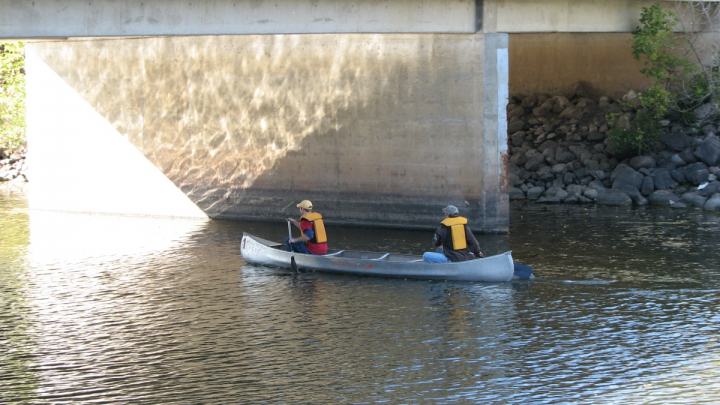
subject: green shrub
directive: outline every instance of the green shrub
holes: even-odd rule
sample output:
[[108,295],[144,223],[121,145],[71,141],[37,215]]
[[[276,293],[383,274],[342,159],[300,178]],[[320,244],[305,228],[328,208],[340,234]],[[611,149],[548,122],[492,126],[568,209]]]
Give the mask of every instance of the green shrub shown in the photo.
[[607,118],[612,127],[608,134],[610,141],[621,154],[628,154],[633,153],[639,156],[644,151],[654,149],[658,140],[662,134],[662,128],[653,113],[646,109],[641,109],[630,121],[630,117],[624,114],[609,114]]
[[26,134],[25,111],[25,83],[24,60],[24,43],[0,43],[0,149],[13,149],[24,144]]
[[[633,150],[638,154],[653,148],[662,133],[662,129],[659,122],[681,103],[684,98],[679,96],[680,92],[672,91],[693,82],[689,79],[697,76],[698,66],[679,54],[683,40],[673,31],[679,20],[674,13],[665,11],[657,4],[650,7],[642,7],[640,25],[633,33],[632,48],[634,58],[643,61],[644,65],[641,71],[646,77],[654,79],[654,84],[644,92],[639,93],[640,107],[632,120],[622,114],[610,114],[607,118],[612,127],[609,136],[610,140],[618,150]],[[701,80],[696,78],[694,93],[701,93],[708,86]]]
[[680,19],[672,12],[664,10],[656,4],[650,7],[642,7],[640,25],[633,33],[632,45],[633,57],[637,60],[643,60],[645,66],[640,70],[646,77],[656,79],[654,84],[668,90],[684,77],[697,71],[697,66],[685,57],[678,54],[682,47],[683,41],[682,36],[677,35],[674,30]]

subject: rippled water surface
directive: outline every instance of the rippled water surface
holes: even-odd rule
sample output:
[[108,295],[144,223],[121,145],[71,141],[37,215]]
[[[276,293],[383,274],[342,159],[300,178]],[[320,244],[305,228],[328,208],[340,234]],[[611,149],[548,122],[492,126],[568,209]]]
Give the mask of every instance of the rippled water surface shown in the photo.
[[[720,401],[719,294],[720,216],[696,210],[513,206],[510,235],[477,235],[486,254],[512,248],[515,259],[535,267],[537,280],[497,284],[412,281],[305,273],[295,276],[283,270],[247,265],[239,255],[238,246],[243,230],[277,241],[286,236],[286,224],[204,222],[27,211],[23,195],[0,195],[0,403],[324,403],[333,404],[408,403],[716,403]],[[429,248],[431,232],[386,231],[328,226],[334,247],[417,253]]]

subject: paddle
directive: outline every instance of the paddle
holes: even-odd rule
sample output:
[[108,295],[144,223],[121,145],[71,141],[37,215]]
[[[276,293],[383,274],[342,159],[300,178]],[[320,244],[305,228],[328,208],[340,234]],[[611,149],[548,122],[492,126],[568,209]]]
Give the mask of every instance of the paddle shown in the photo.
[[530,279],[532,275],[532,268],[529,266],[522,264],[523,263],[514,262],[514,276],[520,279]]
[[[296,263],[294,255],[294,250],[293,245],[288,239],[289,247],[290,245],[291,257],[291,268],[294,273],[298,273],[298,269]],[[289,238],[292,239],[291,223],[292,222],[288,221],[288,226]]]

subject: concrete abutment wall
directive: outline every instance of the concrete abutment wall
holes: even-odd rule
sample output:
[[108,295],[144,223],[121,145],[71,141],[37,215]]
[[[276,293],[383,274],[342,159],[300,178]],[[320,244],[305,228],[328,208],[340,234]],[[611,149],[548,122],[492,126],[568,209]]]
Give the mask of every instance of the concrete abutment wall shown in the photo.
[[[63,184],[63,193],[37,193],[36,207],[61,206],[70,210],[112,212],[123,208],[88,206],[87,184],[105,185],[108,174],[88,166],[79,182],[67,177],[67,167],[87,139],[121,140],[135,148],[210,218],[283,220],[287,213],[295,214],[294,202],[310,198],[330,223],[425,228],[436,223],[445,204],[457,204],[478,231],[505,232],[508,225],[505,129],[497,124],[505,109],[507,82],[507,36],[503,34],[477,34],[338,34],[211,36],[120,39],[96,39],[31,43],[27,48],[36,64],[28,67],[28,80],[34,83],[27,97],[46,101],[29,105],[30,115],[44,124],[28,128],[31,156],[43,156],[41,167],[36,159],[30,181],[39,184]],[[131,191],[102,186],[106,200],[148,198],[161,188],[153,184]],[[101,129],[86,126],[87,116],[58,108],[80,98],[106,125]],[[67,143],[46,142],[60,133]],[[152,177],[141,173],[134,175],[135,181]],[[55,90],[55,82],[62,82],[61,90]],[[41,69],[54,73],[39,76]]]

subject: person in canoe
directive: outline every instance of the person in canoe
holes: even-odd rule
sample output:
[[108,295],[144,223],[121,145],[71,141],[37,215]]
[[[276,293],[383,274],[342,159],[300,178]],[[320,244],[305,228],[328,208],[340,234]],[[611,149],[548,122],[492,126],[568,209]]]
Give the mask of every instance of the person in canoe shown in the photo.
[[297,205],[300,211],[300,222],[292,218],[287,218],[292,224],[299,228],[301,232],[301,236],[296,238],[286,238],[286,246],[288,251],[294,251],[300,253],[322,255],[328,252],[327,237],[322,216],[318,213],[313,211],[312,201],[304,200]]
[[440,263],[459,262],[469,260],[471,251],[477,258],[483,257],[479,244],[467,224],[467,219],[463,217],[459,216],[459,211],[457,207],[450,205],[443,209],[445,218],[435,232],[433,242],[434,246],[438,247],[438,252],[427,252],[423,254],[423,261],[433,263]]

